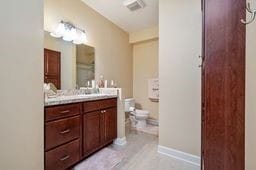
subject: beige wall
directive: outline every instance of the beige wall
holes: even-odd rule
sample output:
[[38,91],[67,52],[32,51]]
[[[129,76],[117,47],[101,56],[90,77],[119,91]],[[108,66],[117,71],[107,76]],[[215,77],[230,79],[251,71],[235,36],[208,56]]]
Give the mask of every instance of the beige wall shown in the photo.
[[[85,30],[87,34],[89,44],[87,45],[95,47],[95,67],[96,79],[99,79],[99,75],[104,75],[104,78],[110,80],[115,80],[120,88],[122,88],[122,93],[123,97],[132,97],[132,47],[129,43],[129,35],[111,22],[90,8],[79,0],[58,0],[60,1],[52,0],[45,0],[44,7],[44,29],[47,31],[53,31],[60,20],[72,22],[76,26]],[[125,134],[123,125],[124,119],[123,115],[118,115],[118,137],[122,138]]]
[[[256,151],[256,134],[255,136],[256,128],[256,103],[255,105],[256,99],[256,77],[255,79],[256,71],[256,66],[255,68],[256,60],[256,52],[255,48],[256,44],[256,23],[255,21],[249,25],[247,25],[246,48],[246,142],[246,170],[255,170],[256,168],[256,163],[255,159]],[[256,7],[256,2],[254,1],[249,1],[251,2],[253,7]]]
[[[198,155],[200,155],[200,119],[199,110],[200,100],[198,94],[200,94],[199,90],[196,86],[200,87],[199,81],[199,74],[194,65],[198,62],[193,59],[200,53],[199,47],[200,27],[200,21],[201,17],[199,11],[200,4],[197,2],[186,3],[185,1],[176,1],[169,2],[166,0],[160,0],[160,73],[160,89],[166,89],[160,91],[160,144],[165,146],[187,152]],[[255,145],[256,141],[256,137],[255,133],[256,127],[256,107],[255,103],[256,99],[256,78],[255,80],[256,69],[255,65],[256,61],[255,52],[256,40],[254,35],[256,35],[256,29],[255,31],[256,22],[255,22],[247,26],[246,47],[246,139],[246,170],[252,170],[256,169],[255,157],[256,153],[256,149]],[[187,9],[191,12],[186,19],[185,14],[180,13],[178,9]],[[186,92],[186,94],[176,94],[181,92],[175,92],[172,98],[171,93],[174,89]],[[193,25],[192,29],[182,25],[182,24]],[[182,136],[180,136],[174,131],[176,128]],[[193,96],[198,99],[193,101],[190,97]],[[186,20],[191,23],[183,23],[182,20]],[[173,101],[173,97],[177,97],[177,102]],[[189,64],[189,62],[194,64],[192,69]],[[194,105],[194,109],[190,103],[189,105],[189,100]],[[185,88],[184,84],[188,84],[190,86]],[[177,86],[179,81],[181,87],[174,87]],[[173,107],[177,103],[179,108]],[[196,51],[192,50],[191,47],[195,47]],[[187,76],[187,80],[183,80],[185,76]],[[187,50],[182,52],[182,48]],[[180,57],[175,59],[175,55]],[[181,96],[186,96],[182,100]],[[168,112],[168,103],[170,109]],[[171,27],[171,25],[175,25],[175,27]],[[253,6],[256,6],[255,1]],[[188,72],[190,68],[191,73]],[[185,106],[191,110],[186,109]],[[186,56],[186,61],[184,60]],[[165,93],[169,91],[170,93]]]
[[1,81],[0,86],[1,90],[0,101],[1,114],[0,123],[0,170],[43,170],[43,122],[44,118],[43,109],[43,27],[43,0],[25,0],[21,1],[11,0],[7,1],[1,1],[0,12],[0,20],[4,22],[1,28],[0,35],[1,40],[0,45],[0,73]]
[[148,79],[154,78],[158,78],[158,39],[154,39],[156,40],[143,41],[145,42],[138,43],[133,45],[133,96],[135,99],[136,103],[136,107],[144,110],[148,110],[150,113],[150,117],[156,119],[158,119],[158,102],[152,102],[148,97]]
[[104,78],[111,80],[116,80],[118,84],[123,90],[123,95],[126,97],[132,97],[132,48],[129,42],[129,35],[111,22],[90,8],[79,0],[45,0],[44,9],[44,19],[45,23],[44,26],[45,30],[50,31],[54,30],[56,26],[60,20],[68,21],[72,22],[76,26],[85,29],[88,37],[89,45],[95,47],[96,78],[99,78],[100,75],[104,75]]
[[158,38],[159,34],[159,29],[158,25],[156,26],[154,26],[147,29],[136,32],[133,32],[129,34],[129,42],[132,43],[136,43],[144,41],[151,40]]
[[76,67],[76,64],[75,65],[72,63],[76,63],[76,46],[72,43],[64,41],[65,40],[55,38],[50,36],[49,32],[46,32],[45,30],[44,37],[44,48],[50,49],[52,50],[61,52],[61,89],[74,89],[76,85],[76,77],[73,77],[77,75],[73,72],[75,72],[76,68],[73,68],[74,66]]
[[167,0],[160,0],[159,9],[159,67],[160,89],[159,118],[160,125],[159,136],[159,144],[163,146],[200,156],[200,147],[201,133],[200,135],[201,117],[200,109],[201,103],[200,98],[201,92],[200,69],[198,66],[200,62],[198,57],[201,53],[201,0],[175,0],[171,1]]

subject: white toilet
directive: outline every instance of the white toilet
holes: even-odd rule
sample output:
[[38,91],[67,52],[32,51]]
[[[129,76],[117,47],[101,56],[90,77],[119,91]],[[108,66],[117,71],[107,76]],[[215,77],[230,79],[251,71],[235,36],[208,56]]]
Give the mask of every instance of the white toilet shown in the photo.
[[125,112],[129,112],[131,114],[130,117],[130,118],[132,122],[132,127],[141,128],[147,127],[146,126],[146,119],[148,118],[149,114],[149,112],[145,110],[143,110],[135,109],[135,100],[132,98],[128,98],[130,99],[125,99]]

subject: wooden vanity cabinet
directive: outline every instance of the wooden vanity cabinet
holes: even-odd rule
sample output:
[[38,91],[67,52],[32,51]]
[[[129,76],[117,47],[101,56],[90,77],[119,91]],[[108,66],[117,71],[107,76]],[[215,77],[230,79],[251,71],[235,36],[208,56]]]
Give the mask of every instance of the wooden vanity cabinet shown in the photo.
[[117,98],[110,98],[112,99],[97,100],[93,101],[83,102],[72,104],[58,105],[45,107],[45,154],[45,170],[64,170],[69,168],[73,166],[77,163],[91,154],[96,151],[110,143],[117,137]]
[[67,104],[69,105],[64,105],[48,107],[45,108],[45,150],[45,170],[63,170],[68,168],[76,163],[80,160],[81,156],[81,113],[80,108],[81,108],[80,104]]
[[95,103],[95,101],[85,103],[83,109],[83,156],[87,156],[102,147],[112,142],[117,136],[117,100],[115,99],[111,99],[109,100],[102,100]]

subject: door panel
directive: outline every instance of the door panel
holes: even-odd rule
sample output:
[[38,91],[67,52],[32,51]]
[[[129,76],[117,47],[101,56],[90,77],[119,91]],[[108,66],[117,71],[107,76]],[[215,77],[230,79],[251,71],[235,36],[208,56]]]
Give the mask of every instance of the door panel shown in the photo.
[[94,112],[86,113],[83,117],[83,138],[83,154],[85,155],[93,151],[98,148],[101,144],[101,116],[99,111]]
[[61,72],[60,59],[61,53],[59,52],[46,49],[44,49],[44,77],[45,83],[53,83],[58,89],[62,88],[60,86],[60,80]]
[[202,98],[202,145],[203,165],[205,170],[243,170],[245,165],[244,155],[245,145],[244,139],[245,131],[245,27],[240,21],[240,19],[245,18],[245,5],[246,1],[242,0],[205,0],[204,3],[203,13],[204,17],[204,31],[203,35],[204,39],[203,50],[205,58],[202,76],[203,85]]
[[104,113],[104,138],[105,142],[107,142],[111,141],[117,137],[117,119],[116,114],[117,116],[117,112],[116,108],[109,108],[111,109],[106,109]]
[[45,74],[48,75],[55,76],[59,74],[59,69],[60,63],[59,65],[60,57],[60,52],[50,50],[46,49],[44,50],[45,56]]

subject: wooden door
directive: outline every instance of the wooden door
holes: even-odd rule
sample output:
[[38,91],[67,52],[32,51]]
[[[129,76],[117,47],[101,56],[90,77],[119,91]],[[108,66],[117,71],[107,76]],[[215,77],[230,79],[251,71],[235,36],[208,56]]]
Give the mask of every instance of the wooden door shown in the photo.
[[47,49],[44,49],[44,82],[47,83],[52,83],[58,88],[56,89],[60,89],[61,87],[60,83],[61,79],[61,64],[60,62],[61,58],[61,54],[60,52]]
[[202,169],[207,170],[244,170],[245,166],[245,136],[245,52],[245,26],[239,21],[245,17],[245,0],[204,0],[203,11],[203,25],[204,29],[203,36],[203,54],[204,56],[202,86],[203,84],[202,99]]
[[102,118],[100,111],[94,111],[96,112],[92,112],[84,114],[83,119],[83,155],[86,155],[92,152],[98,148],[101,144],[101,131],[102,127],[101,116]]
[[104,141],[105,143],[113,141],[117,136],[117,109],[115,108],[111,108],[109,109],[103,110],[104,114]]

